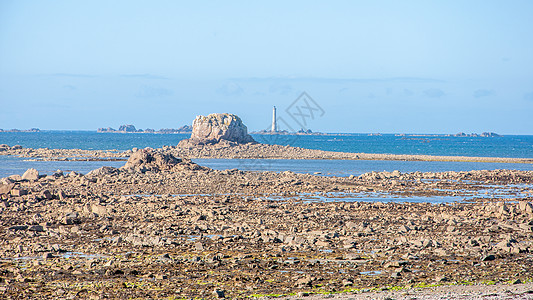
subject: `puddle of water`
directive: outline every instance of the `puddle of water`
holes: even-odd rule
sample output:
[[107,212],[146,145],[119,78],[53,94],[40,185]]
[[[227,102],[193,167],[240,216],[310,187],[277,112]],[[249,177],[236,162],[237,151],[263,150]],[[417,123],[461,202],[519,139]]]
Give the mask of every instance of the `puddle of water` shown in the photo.
[[381,271],[364,271],[362,272],[358,272],[362,275],[373,276],[379,275],[383,272]]
[[84,258],[88,259],[101,258],[106,258],[107,256],[99,254],[88,254],[80,252],[66,252],[57,256],[64,258]]
[[[261,199],[278,201],[281,200],[299,200],[305,203],[316,202],[385,202],[434,203],[436,204],[466,201],[471,201],[479,199],[506,199],[517,198],[532,199],[533,184],[488,185],[477,182],[477,190],[436,188],[431,189],[438,192],[453,193],[453,195],[429,196],[422,196],[402,195],[402,192],[392,194],[387,192],[373,191],[352,193],[340,192],[327,192],[303,193],[288,196],[284,195],[272,195],[265,197],[255,198],[256,200]],[[173,194],[172,197],[187,197],[196,196],[200,197],[211,196],[222,196],[230,194]],[[162,197],[162,195],[152,194],[133,194],[125,196],[132,197]],[[440,181],[437,179],[422,179],[426,182],[435,182]]]
[[437,204],[476,200],[477,199],[501,199],[524,198],[531,197],[528,191],[519,191],[518,187],[508,186],[492,186],[494,187],[478,190],[459,190],[435,189],[435,191],[446,192],[453,192],[457,195],[429,196],[406,196],[399,194],[393,194],[385,192],[370,192],[348,193],[343,192],[315,193],[303,193],[293,196],[273,195],[262,198],[264,199],[277,201],[282,200],[301,200],[305,203],[316,202],[406,202],[417,203],[433,203]]
[[[80,252],[65,252],[58,254],[54,254],[54,258],[84,258],[88,259],[101,258],[106,258],[107,256],[99,254],[88,254]],[[44,258],[41,256],[24,256],[23,257],[5,258],[0,258],[3,260],[24,261],[31,260],[40,260]]]

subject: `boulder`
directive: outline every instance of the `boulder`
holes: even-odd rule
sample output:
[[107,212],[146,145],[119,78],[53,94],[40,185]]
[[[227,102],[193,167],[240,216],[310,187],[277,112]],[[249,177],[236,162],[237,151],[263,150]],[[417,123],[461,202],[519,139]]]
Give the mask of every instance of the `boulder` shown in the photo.
[[185,165],[197,165],[193,163],[188,161],[186,162],[179,158],[174,157],[173,155],[157,151],[150,149],[141,149],[143,150],[138,150],[132,154],[125,165],[120,169],[132,169],[138,171],[144,172],[149,171],[157,172],[161,171],[170,170],[179,165],[185,167]]
[[118,169],[114,168],[115,167],[104,166],[102,167],[91,171],[85,176],[94,177],[95,177],[107,175],[115,175],[118,173]]
[[247,132],[247,128],[242,121],[237,115],[226,113],[216,113],[205,116],[197,116],[193,123],[191,138],[180,142],[180,146],[187,145],[196,145],[215,144],[223,142],[227,142],[240,144],[251,143],[257,143]]
[[0,184],[0,195],[3,194],[9,194],[12,189],[13,189],[14,185],[13,183],[8,183],[10,184]]
[[39,178],[39,174],[37,170],[32,168],[29,168],[22,176],[22,180],[28,180],[32,181],[33,180],[38,180]]

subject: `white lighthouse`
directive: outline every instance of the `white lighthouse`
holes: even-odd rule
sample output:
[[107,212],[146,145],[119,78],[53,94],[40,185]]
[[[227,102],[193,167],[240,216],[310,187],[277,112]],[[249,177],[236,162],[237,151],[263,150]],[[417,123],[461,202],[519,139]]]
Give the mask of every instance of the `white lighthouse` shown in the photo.
[[276,114],[276,108],[274,105],[273,109],[272,122],[271,132],[273,133],[277,132]]

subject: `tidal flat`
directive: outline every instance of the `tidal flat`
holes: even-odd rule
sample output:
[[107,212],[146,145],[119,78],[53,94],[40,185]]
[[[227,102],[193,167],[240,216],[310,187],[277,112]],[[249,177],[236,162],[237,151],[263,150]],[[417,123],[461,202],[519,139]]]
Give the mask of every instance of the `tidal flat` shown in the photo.
[[[90,298],[94,299],[155,298],[211,298],[280,297],[341,294],[354,296],[377,291],[418,289],[422,287],[453,285],[531,284],[533,237],[533,172],[509,170],[458,172],[373,172],[351,177],[320,176],[287,172],[266,172],[231,170],[214,170],[174,156],[171,149],[131,151],[129,159],[122,168],[103,167],[85,174],[57,172],[51,175],[40,175],[36,170],[3,178],[0,186],[1,240],[0,294],[6,298]],[[383,194],[394,200],[380,199]],[[428,201],[409,201],[414,198]]]

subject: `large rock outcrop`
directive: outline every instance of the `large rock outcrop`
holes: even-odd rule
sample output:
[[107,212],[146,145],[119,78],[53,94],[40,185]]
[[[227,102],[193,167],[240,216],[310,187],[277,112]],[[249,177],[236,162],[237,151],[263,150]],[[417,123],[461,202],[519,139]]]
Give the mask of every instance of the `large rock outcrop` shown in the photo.
[[193,123],[191,138],[180,142],[180,146],[193,145],[199,145],[223,143],[234,143],[238,144],[253,143],[257,142],[247,133],[247,128],[242,121],[237,115],[226,113],[216,113],[205,116],[197,116]]
[[163,153],[149,149],[142,149],[133,153],[130,157],[127,162],[122,168],[125,169],[139,169],[143,171],[157,171],[170,170],[182,161],[182,160],[173,156],[169,154]]
[[[149,171],[154,172],[169,171],[192,170],[208,170],[209,168],[200,166],[192,162],[191,160],[178,158],[170,154],[148,148],[146,149],[142,149],[137,151],[132,154],[124,166],[119,170],[144,172]],[[108,172],[108,170],[102,170]],[[94,171],[101,170],[99,169]]]

